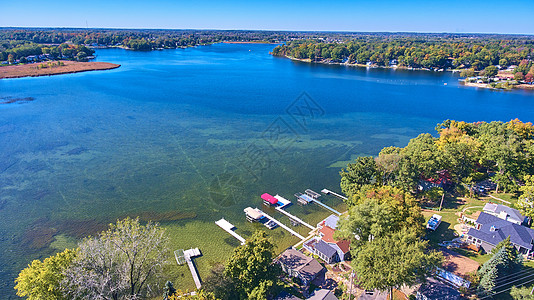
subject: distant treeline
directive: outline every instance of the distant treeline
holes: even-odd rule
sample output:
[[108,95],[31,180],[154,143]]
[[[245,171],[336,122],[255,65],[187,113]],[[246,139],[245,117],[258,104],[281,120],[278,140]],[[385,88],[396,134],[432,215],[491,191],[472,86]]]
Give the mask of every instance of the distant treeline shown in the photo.
[[7,61],[12,64],[15,60],[19,60],[22,64],[28,61],[27,57],[32,56],[37,56],[32,61],[51,60],[63,59],[72,60],[85,61],[87,57],[93,55],[95,51],[82,45],[76,45],[63,43],[59,45],[45,45],[28,42],[24,43],[12,42],[4,42],[0,42],[0,61]]
[[[286,43],[273,49],[273,55],[288,56],[322,62],[344,62],[364,64],[369,62],[381,66],[396,64],[400,66],[435,69],[448,68],[473,68],[479,71],[490,65],[499,65],[503,66],[518,65],[522,60],[534,57],[534,36],[469,34],[387,33],[305,32],[271,31],[214,30],[160,30],[108,29],[0,28],[0,60],[5,61],[10,53],[17,59],[27,54],[32,55],[38,54],[38,47],[44,53],[44,48],[52,48],[64,44],[61,50],[83,45],[92,47],[103,46],[120,46],[135,50],[151,50],[187,47],[222,42],[259,42]],[[85,53],[85,48],[79,48]]]
[[6,29],[0,29],[0,51],[4,51],[22,44],[56,44],[69,43],[79,45],[102,46],[123,46],[135,50],[149,50],[184,47],[209,44],[225,41],[256,42],[274,42],[291,38],[301,38],[305,35],[301,33],[267,32],[263,31],[227,31],[193,30],[132,30],[90,29],[86,30],[82,29]]
[[301,59],[308,59],[318,62],[347,62],[353,64],[365,64],[369,63],[380,66],[396,65],[405,67],[435,69],[460,68],[472,68],[476,71],[481,70],[491,65],[498,65],[505,67],[512,65],[519,65],[522,60],[534,58],[534,36],[500,36],[496,35],[488,36],[483,35],[465,36],[450,35],[441,37],[437,36],[398,36],[392,35],[388,36],[360,38],[348,41],[328,43],[318,40],[297,40],[278,46],[272,51],[273,55],[291,57]]

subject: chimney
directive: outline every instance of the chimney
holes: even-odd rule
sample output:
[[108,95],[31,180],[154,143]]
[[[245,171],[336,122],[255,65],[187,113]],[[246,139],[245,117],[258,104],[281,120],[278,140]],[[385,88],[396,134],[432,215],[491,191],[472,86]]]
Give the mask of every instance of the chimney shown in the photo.
[[507,212],[503,211],[501,211],[498,216],[500,218],[504,220],[506,220],[508,216]]

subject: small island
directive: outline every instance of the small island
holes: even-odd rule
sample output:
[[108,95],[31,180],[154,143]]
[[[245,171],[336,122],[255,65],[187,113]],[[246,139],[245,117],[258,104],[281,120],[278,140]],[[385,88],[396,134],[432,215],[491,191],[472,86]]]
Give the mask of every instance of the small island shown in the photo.
[[61,61],[18,65],[13,65],[0,67],[0,79],[30,77],[46,76],[82,72],[89,71],[114,69],[120,67],[120,65],[106,62],[81,62],[77,61],[59,60]]

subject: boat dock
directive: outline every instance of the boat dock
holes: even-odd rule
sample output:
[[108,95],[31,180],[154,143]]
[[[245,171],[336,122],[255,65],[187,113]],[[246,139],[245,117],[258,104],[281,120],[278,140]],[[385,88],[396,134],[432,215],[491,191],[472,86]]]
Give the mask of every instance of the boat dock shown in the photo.
[[223,218],[215,222],[217,225],[230,234],[240,241],[242,245],[245,244],[246,240],[242,237],[233,231],[235,228],[235,226],[227,221]]
[[196,268],[192,259],[192,257],[200,256],[201,254],[199,249],[197,248],[192,248],[184,251],[183,249],[176,250],[174,253],[177,262],[180,266],[186,262],[187,263],[190,270],[197,289],[201,289],[201,281]]
[[323,189],[321,192],[327,195],[330,194],[343,200],[348,200],[348,198],[339,194],[334,192],[327,189]]
[[277,194],[273,197],[276,198],[281,205],[277,207],[282,208],[283,208],[289,205],[291,205],[291,201]]
[[341,215],[341,213],[330,207],[317,200],[313,199],[312,198],[312,202],[313,202],[332,212],[338,215]]
[[281,207],[276,207],[275,209],[281,213],[289,217],[290,219],[302,224],[311,229],[313,230],[316,228],[311,225],[305,222],[299,218],[282,209]]
[[275,223],[279,226],[291,233],[293,235],[297,237],[302,240],[303,239],[305,239],[305,237],[304,237],[290,228],[285,225],[267,214],[264,212],[260,210],[257,211],[259,211],[267,218],[271,221]]

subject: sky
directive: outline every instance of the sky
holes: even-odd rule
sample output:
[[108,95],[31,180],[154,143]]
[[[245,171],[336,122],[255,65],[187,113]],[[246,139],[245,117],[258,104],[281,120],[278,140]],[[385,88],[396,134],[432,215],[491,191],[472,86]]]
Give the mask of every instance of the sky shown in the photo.
[[94,0],[86,2],[82,1],[62,0],[47,1],[39,0],[26,0],[18,1],[0,0],[0,27],[51,27],[102,28],[150,28],[173,29],[231,29],[319,31],[388,32],[440,32],[463,33],[501,33],[534,34],[534,0],[485,1],[473,0],[450,1],[434,0],[418,1],[414,0],[348,1],[309,0],[305,1],[278,0],[258,1],[191,0],[187,1],[173,0]]

